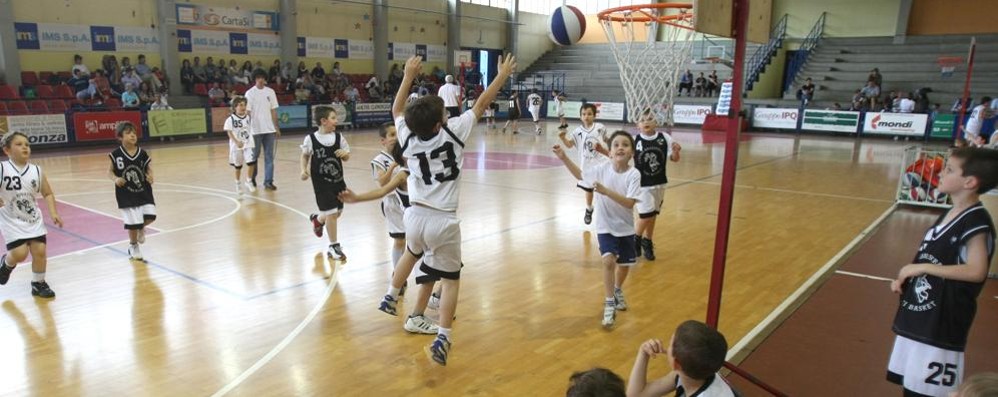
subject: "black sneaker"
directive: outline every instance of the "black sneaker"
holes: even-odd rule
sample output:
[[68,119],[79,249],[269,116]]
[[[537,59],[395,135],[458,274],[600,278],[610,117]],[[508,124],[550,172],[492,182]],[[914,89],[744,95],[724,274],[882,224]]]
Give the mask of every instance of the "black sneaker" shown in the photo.
[[250,179],[250,184],[255,188],[257,187],[257,183],[255,179]]
[[587,225],[591,224],[592,220],[593,210],[589,209],[585,209],[584,223]]
[[0,259],[0,285],[5,285],[8,281],[10,277],[11,273],[13,269],[5,264],[6,254],[4,254]]
[[273,184],[265,184],[264,188],[266,189],[264,190],[275,191],[277,190],[277,187]]
[[32,291],[32,295],[37,296],[43,298],[54,298],[55,294],[44,280],[40,282],[31,282]]
[[341,248],[340,244],[332,244],[328,246],[327,252],[327,256],[335,260],[345,260],[346,257]]
[[645,259],[653,261],[657,258],[655,256],[653,242],[649,239],[642,239],[641,245],[644,251],[644,255]]
[[634,238],[635,242],[635,256],[636,258],[641,256],[642,254],[642,237],[636,234]]

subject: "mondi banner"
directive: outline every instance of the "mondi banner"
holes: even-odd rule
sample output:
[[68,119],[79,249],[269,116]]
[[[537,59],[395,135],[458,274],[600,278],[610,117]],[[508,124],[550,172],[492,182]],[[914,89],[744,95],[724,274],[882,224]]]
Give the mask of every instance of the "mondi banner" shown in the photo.
[[863,134],[886,135],[893,136],[897,135],[904,136],[916,136],[921,137],[925,135],[927,123],[927,115],[923,114],[899,113],[871,113],[866,113],[866,118],[863,124]]

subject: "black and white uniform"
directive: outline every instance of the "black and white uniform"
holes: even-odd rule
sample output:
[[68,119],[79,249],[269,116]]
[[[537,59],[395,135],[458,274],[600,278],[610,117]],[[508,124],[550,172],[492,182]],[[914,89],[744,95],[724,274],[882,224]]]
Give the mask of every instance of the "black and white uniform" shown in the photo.
[[609,160],[595,149],[600,145],[605,145],[607,135],[605,126],[600,123],[594,123],[591,127],[587,128],[581,125],[572,132],[571,137],[579,154],[580,158],[578,165],[582,174],[582,179],[577,184],[577,186],[589,192],[593,191],[592,179],[591,174],[593,169]]
[[640,133],[635,137],[635,166],[641,174],[641,189],[647,199],[639,202],[636,208],[640,218],[650,218],[659,214],[663,201],[666,184],[668,183],[666,172],[668,162],[673,153],[672,148],[673,140],[669,134],[657,130],[651,137]]
[[[392,238],[405,238],[405,230],[403,222],[403,207],[399,196],[396,191],[383,197],[381,201],[381,210],[386,220],[389,236]],[[377,183],[379,173],[386,172],[394,161],[391,155],[382,151],[371,161],[372,169],[372,176]],[[396,167],[390,178],[394,178],[400,171],[401,167]]]
[[528,108],[532,116],[533,121],[535,122],[539,121],[540,116],[541,112],[541,105],[543,104],[543,100],[540,95],[535,93],[531,93],[527,98]]
[[477,121],[474,111],[468,110],[458,117],[450,118],[445,126],[434,136],[426,140],[421,139],[407,127],[404,117],[397,117],[395,121],[399,140],[410,174],[407,181],[408,192],[413,206],[405,211],[404,220],[408,250],[424,260],[419,270],[429,276],[456,280],[460,278],[461,260],[461,234],[460,223],[456,215],[459,200],[460,178],[465,143]]
[[301,146],[303,154],[310,156],[310,174],[317,205],[321,215],[331,215],[341,212],[344,204],[338,199],[338,194],[346,189],[342,160],[334,154],[337,150],[342,149],[349,152],[349,146],[345,138],[337,132],[323,134],[317,131],[306,136]]
[[0,163],[0,197],[3,201],[3,206],[0,210],[0,233],[3,237],[8,251],[13,249],[30,241],[46,242],[46,231],[41,211],[36,202],[36,195],[40,193],[42,177],[40,168],[36,165],[28,164],[22,169],[16,166],[11,160]]
[[[944,279],[929,274],[906,279],[892,329],[897,335],[888,366],[887,380],[904,386],[907,391],[933,396],[945,396],[951,391],[956,391],[964,375],[964,349],[977,306],[977,298],[984,284]],[[927,231],[913,263],[928,263],[940,266],[961,266],[968,262],[967,244],[973,237],[983,233],[987,241],[987,255],[989,264],[994,252],[995,230],[990,215],[980,202],[956,216],[950,223],[942,224],[945,214]]]
[[676,377],[675,397],[736,397],[735,392],[720,374],[714,374],[709,377],[699,389],[695,390],[687,390],[682,383],[680,377]]
[[516,120],[520,118],[520,109],[518,97],[514,96],[508,99],[508,105],[507,116],[508,120]]
[[115,194],[118,206],[121,211],[124,223],[124,228],[130,230],[138,230],[143,228],[146,220],[156,220],[156,211],[152,188],[147,179],[148,168],[151,160],[147,152],[137,147],[136,152],[130,155],[123,147],[119,147],[109,154],[111,160],[114,175],[125,180],[124,186],[115,186]]
[[[223,129],[226,131],[231,131],[236,140],[230,138],[229,145],[229,161],[230,165],[238,169],[244,165],[253,165],[257,162],[253,154],[255,142],[249,131],[249,125],[250,119],[248,114],[241,117],[235,114],[231,114],[226,120]],[[243,144],[242,149],[237,145],[241,142]]]

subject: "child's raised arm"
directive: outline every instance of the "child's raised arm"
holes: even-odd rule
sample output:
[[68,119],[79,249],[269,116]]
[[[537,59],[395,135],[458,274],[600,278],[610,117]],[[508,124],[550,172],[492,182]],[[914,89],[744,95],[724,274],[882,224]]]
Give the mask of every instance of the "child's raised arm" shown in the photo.
[[498,74],[476,101],[472,109],[474,112],[476,119],[480,117],[488,106],[496,97],[500,89],[505,85],[509,78],[515,70],[516,66],[516,58],[511,54],[506,54],[503,58],[498,66]]
[[405,62],[404,69],[404,74],[393,103],[392,112],[393,120],[404,115],[405,108],[408,96],[411,89],[412,82],[421,70],[421,57],[417,55],[413,55]]
[[581,171],[577,165],[570,159],[567,156],[562,148],[558,145],[554,145],[552,149],[556,156],[561,160],[572,175],[578,180],[582,180],[582,176]]

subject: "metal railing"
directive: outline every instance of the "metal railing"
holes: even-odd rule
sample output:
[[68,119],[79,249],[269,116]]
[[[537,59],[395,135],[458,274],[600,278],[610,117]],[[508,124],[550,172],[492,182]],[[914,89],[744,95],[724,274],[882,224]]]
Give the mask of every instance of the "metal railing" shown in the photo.
[[783,87],[783,92],[786,93],[790,91],[798,75],[806,64],[813,50],[818,44],[822,36],[826,15],[824,11],[818,19],[796,53],[790,61],[786,75],[789,76]]
[[748,73],[745,80],[745,91],[751,90],[755,82],[757,82],[768,64],[779,48],[781,48],[786,34],[788,15],[784,14],[771,31],[768,42],[757,49],[748,62]]

